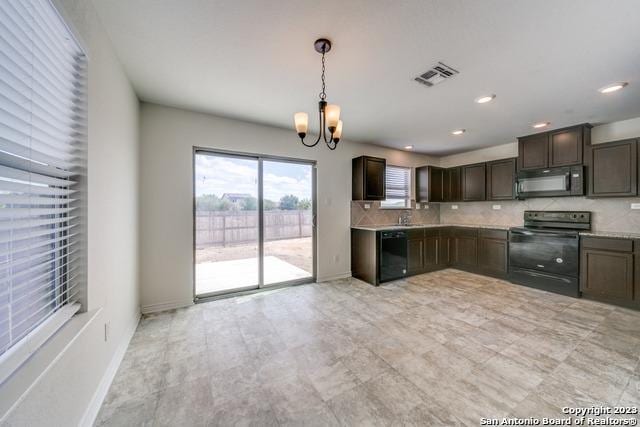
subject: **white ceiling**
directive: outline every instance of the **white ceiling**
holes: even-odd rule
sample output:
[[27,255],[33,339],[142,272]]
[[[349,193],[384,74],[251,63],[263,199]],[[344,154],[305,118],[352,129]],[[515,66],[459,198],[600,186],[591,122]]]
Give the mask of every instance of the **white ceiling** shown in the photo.
[[[317,96],[320,90],[320,55],[313,50],[313,40],[324,35],[335,43],[327,58],[327,101],[341,105],[344,124],[343,138],[394,147],[413,144],[420,153],[446,154],[513,141],[515,137],[535,132],[529,125],[538,121],[551,121],[554,128],[587,121],[596,124],[640,116],[640,2],[636,0],[560,0],[552,1],[475,0],[133,0],[93,0],[136,91],[142,100],[290,128],[294,111],[309,111],[311,132],[317,129]],[[412,80],[415,76],[427,70],[439,60],[459,70],[461,74],[430,89]],[[596,89],[614,81],[628,81],[630,86],[619,92],[603,96]],[[498,96],[491,104],[475,105],[474,98],[492,92]],[[468,129],[462,137],[451,136],[450,131],[457,128]]]

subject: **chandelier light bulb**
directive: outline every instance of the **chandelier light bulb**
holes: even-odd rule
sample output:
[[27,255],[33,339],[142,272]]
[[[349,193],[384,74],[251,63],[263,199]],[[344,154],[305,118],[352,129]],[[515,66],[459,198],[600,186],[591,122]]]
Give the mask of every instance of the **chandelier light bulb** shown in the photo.
[[338,125],[340,114],[340,107],[334,104],[330,104],[325,107],[325,112],[326,124],[330,131],[334,131]]
[[336,129],[333,134],[333,138],[337,143],[341,137],[343,124],[342,120],[339,120],[337,125]]
[[298,112],[294,114],[294,119],[296,132],[300,135],[302,135],[300,134],[306,135],[308,128],[308,114],[305,112]]

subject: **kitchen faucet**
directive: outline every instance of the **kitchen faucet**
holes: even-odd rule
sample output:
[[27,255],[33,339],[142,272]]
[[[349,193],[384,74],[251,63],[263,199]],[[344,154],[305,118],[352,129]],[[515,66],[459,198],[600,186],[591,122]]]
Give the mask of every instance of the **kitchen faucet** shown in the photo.
[[401,213],[398,218],[398,224],[404,226],[406,226],[410,224],[411,220],[411,216],[408,211],[405,211]]

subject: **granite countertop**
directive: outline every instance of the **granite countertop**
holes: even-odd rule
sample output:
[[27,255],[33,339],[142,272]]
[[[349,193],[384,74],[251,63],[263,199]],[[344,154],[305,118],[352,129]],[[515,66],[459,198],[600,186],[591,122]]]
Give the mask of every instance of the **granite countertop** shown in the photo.
[[[351,229],[356,229],[369,231],[406,230],[421,228],[457,227],[488,229],[505,230],[509,230],[512,226],[498,225],[476,224],[413,224],[408,226],[392,225],[364,226],[352,226]],[[585,231],[578,233],[582,236],[589,237],[603,237],[627,239],[640,239],[640,233],[606,231],[605,231]]]
[[396,230],[407,230],[421,228],[429,228],[452,227],[479,228],[486,229],[509,230],[512,226],[496,225],[472,224],[413,224],[408,226],[392,225],[366,226],[352,226],[351,229],[356,229],[369,231]]
[[582,236],[589,237],[608,237],[613,238],[634,239],[640,239],[640,233],[623,232],[603,231],[586,231],[578,233]]

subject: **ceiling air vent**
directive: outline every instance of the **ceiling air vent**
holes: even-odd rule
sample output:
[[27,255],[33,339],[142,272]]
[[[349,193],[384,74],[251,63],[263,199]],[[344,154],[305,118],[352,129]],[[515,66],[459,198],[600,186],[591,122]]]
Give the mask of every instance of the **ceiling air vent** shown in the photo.
[[437,64],[427,71],[419,76],[415,78],[416,81],[430,87],[440,83],[454,76],[459,73],[458,71],[445,64],[439,61]]

